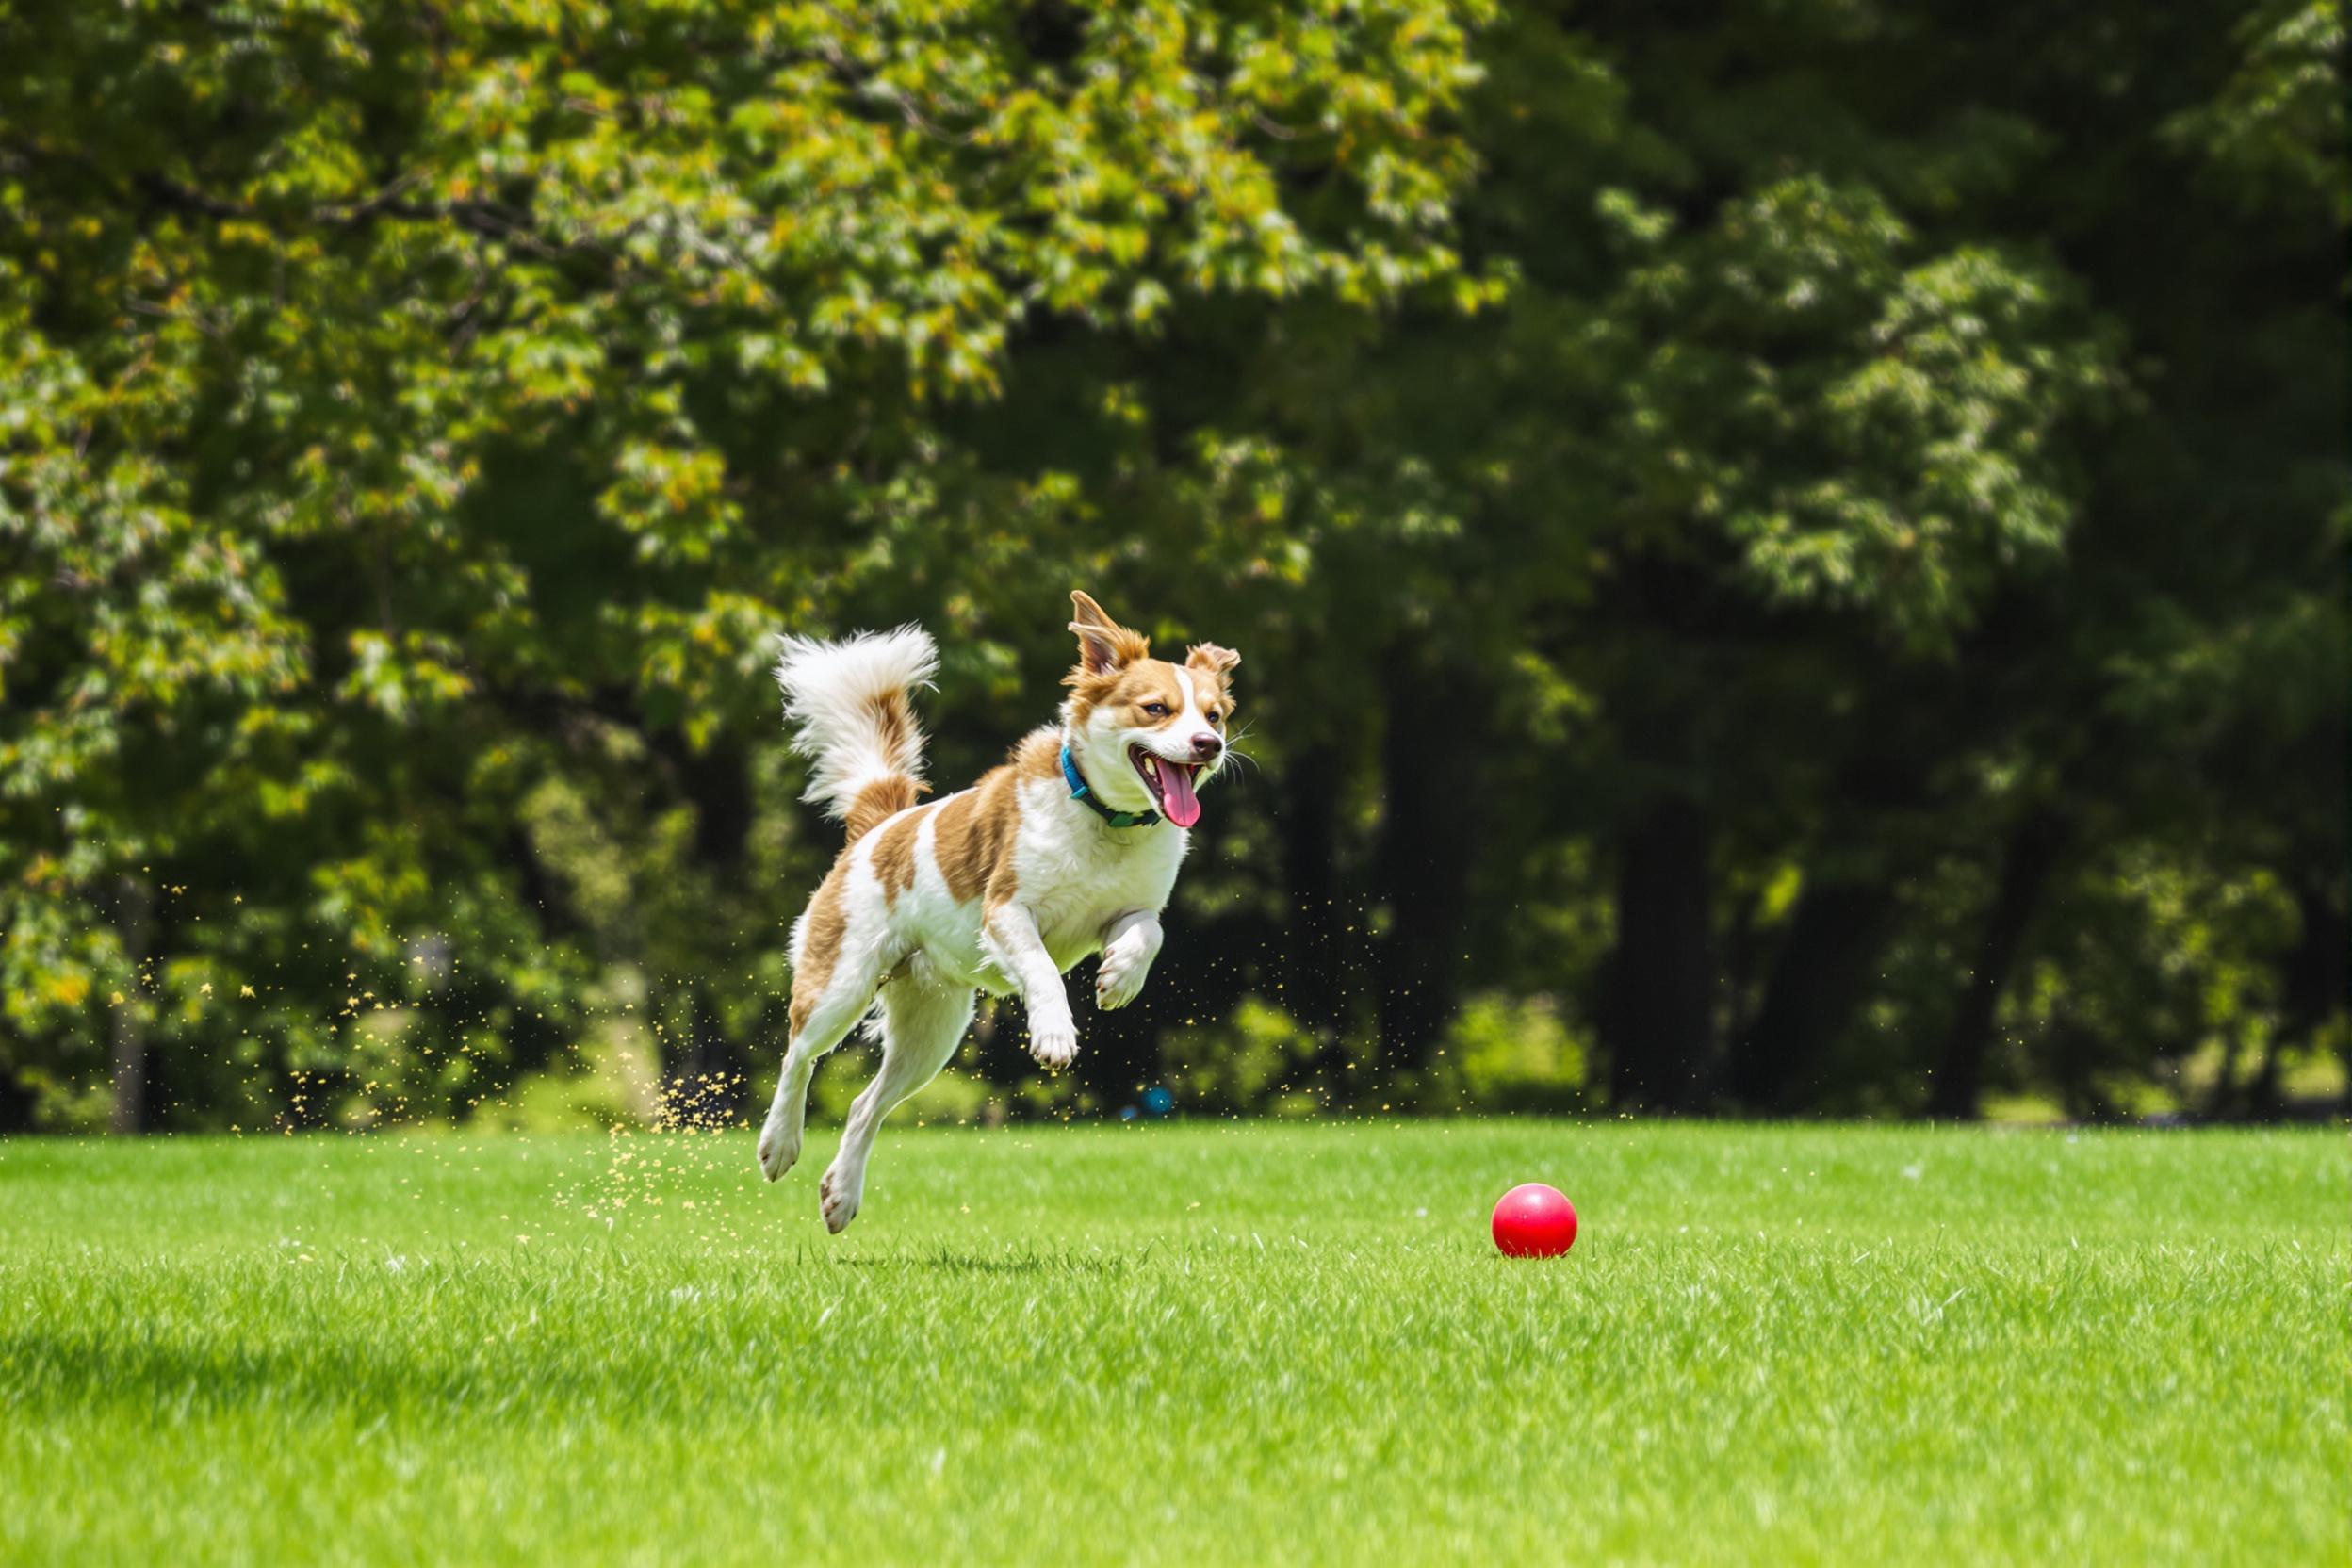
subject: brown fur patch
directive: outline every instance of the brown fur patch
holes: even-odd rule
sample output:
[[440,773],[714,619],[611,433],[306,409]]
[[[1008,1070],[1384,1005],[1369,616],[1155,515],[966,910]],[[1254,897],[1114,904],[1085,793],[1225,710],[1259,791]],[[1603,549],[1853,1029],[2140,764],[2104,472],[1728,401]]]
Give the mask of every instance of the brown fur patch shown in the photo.
[[1124,677],[1124,670],[1092,674],[1082,665],[1074,668],[1065,679],[1065,684],[1072,688],[1073,694],[1070,706],[1070,716],[1076,726],[1083,727],[1095,708],[1109,698]]
[[1188,668],[1204,671],[1217,678],[1221,685],[1228,675],[1241,662],[1239,653],[1213,644],[1202,643],[1189,647],[1185,663]]
[[1192,676],[1204,710],[1217,717],[1230,717],[1234,706],[1230,691],[1231,672],[1241,662],[1238,653],[1212,644],[1200,644],[1189,648],[1184,667]]
[[874,697],[870,704],[875,730],[889,757],[904,761],[915,734],[914,720],[904,691],[891,691]]
[[912,884],[915,876],[915,850],[916,841],[924,813],[916,811],[900,816],[882,830],[872,853],[873,866],[884,889],[887,900],[892,902]]
[[[1186,707],[1184,688],[1177,678],[1177,666],[1164,661],[1145,660],[1104,674],[1078,676],[1070,683],[1076,688],[1071,706],[1072,719],[1082,727],[1096,708],[1132,708],[1135,727],[1162,727],[1178,722]],[[1196,672],[1196,688],[1206,704],[1212,687],[1221,696],[1223,685]],[[1162,715],[1152,715],[1139,710],[1155,701],[1168,710]]]
[[1078,635],[1080,659],[1066,683],[1075,685],[1083,676],[1103,676],[1150,656],[1149,639],[1115,622],[1090,596],[1080,591],[1071,592],[1075,617],[1068,629]]
[[863,787],[853,800],[844,817],[847,843],[853,844],[878,825],[914,805],[925,787],[903,774],[876,779]]
[[1012,763],[990,770],[972,789],[950,797],[938,806],[934,853],[952,895],[961,903],[982,896],[985,907],[991,909],[1012,898],[1018,887],[1013,854],[1019,820],[1018,786],[1022,770]]
[[847,924],[842,894],[847,874],[847,857],[838,860],[813,897],[807,912],[808,929],[799,962],[795,967],[790,1014],[791,1032],[796,1037],[821,1000],[838,958]]
[[1041,728],[1031,733],[1018,743],[1008,757],[1008,762],[1021,777],[1054,777],[1060,775],[1059,761],[1060,739],[1059,732],[1052,728]]

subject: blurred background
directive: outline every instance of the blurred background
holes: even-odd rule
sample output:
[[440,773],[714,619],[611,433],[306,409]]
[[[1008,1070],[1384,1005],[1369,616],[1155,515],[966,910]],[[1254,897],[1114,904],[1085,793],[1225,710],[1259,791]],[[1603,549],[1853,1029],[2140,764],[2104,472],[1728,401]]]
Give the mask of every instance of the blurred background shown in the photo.
[[[839,845],[785,748],[765,639],[922,621],[941,643],[932,776],[956,788],[1054,711],[1073,585],[1159,639],[1237,646],[1247,765],[1211,791],[1154,982],[1127,1012],[1082,1017],[1075,1073],[1043,1077],[1002,1004],[914,1112],[942,1121],[1051,1116],[1556,1111],[2110,1119],[2334,1115],[2345,1097],[2347,384],[2344,20],[2338,0],[2046,6],[1840,0],[1500,6],[1485,0],[561,3],[0,4],[0,1131],[727,1120],[764,1099],[783,1045],[787,927]],[[820,1104],[843,1105],[860,1073],[821,1072]]]

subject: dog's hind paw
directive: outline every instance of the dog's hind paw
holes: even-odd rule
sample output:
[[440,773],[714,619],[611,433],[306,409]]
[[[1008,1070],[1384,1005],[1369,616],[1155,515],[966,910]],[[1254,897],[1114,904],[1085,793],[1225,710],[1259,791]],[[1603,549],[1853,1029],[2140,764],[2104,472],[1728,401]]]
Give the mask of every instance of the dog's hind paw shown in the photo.
[[822,1179],[820,1186],[820,1205],[822,1214],[829,1232],[838,1235],[856,1217],[860,1205],[862,1182],[844,1181],[838,1169],[828,1169]]
[[1105,1011],[1116,1010],[1131,1003],[1140,992],[1148,976],[1148,964],[1121,954],[1105,956],[1099,966],[1095,985],[1095,997],[1098,1009]]
[[792,1132],[779,1128],[770,1128],[763,1131],[758,1148],[758,1165],[770,1183],[778,1180],[791,1169],[797,1160],[801,1148],[801,1139],[797,1132]]

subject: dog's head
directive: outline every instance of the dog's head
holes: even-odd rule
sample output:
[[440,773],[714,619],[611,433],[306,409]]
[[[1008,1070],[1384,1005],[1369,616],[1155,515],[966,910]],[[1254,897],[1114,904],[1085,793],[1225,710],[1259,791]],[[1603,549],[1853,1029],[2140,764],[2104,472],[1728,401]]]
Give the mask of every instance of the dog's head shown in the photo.
[[1063,712],[1072,749],[1094,793],[1116,810],[1155,810],[1179,827],[1190,828],[1201,818],[1197,788],[1217,775],[1228,754],[1227,734],[1234,707],[1229,681],[1240,655],[1211,644],[1194,645],[1182,665],[1152,658],[1148,639],[1114,621],[1086,593],[1071,593],[1075,614],[1069,627],[1078,637],[1080,658],[1065,682],[1072,689]]

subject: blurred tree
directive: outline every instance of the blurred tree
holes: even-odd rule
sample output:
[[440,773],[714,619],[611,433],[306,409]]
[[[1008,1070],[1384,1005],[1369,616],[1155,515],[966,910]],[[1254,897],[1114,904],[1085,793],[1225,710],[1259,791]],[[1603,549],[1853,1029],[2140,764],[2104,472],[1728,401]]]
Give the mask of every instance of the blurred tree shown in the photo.
[[[1464,52],[1475,2],[1314,6],[920,4],[852,15],[821,5],[378,8],[325,4],[0,9],[0,339],[8,414],[0,484],[0,658],[10,714],[0,743],[11,1079],[57,1092],[97,1071],[110,1009],[127,1066],[151,1018],[188,1060],[328,1075],[309,1102],[365,1098],[351,1036],[379,1008],[433,1011],[449,1094],[484,1052],[512,1066],[514,1009],[564,1018],[597,945],[694,976],[678,1034],[744,1033],[775,992],[780,906],[743,880],[751,744],[771,721],[758,669],[766,634],[921,605],[939,621],[961,686],[1004,663],[995,616],[1037,617],[1078,562],[1073,486],[1041,464],[987,469],[956,439],[956,407],[1002,396],[1015,343],[1061,334],[1141,335],[1217,294],[1330,299],[1360,311],[1461,275],[1446,226],[1471,156],[1445,119],[1473,74]],[[533,825],[556,783],[609,820],[647,782],[693,821],[686,843],[642,863],[683,868],[678,923],[581,939],[552,906],[587,902]],[[497,993],[451,1018],[412,949],[444,939]],[[169,888],[150,935],[108,912],[123,875]]]
[[777,1035],[785,925],[834,843],[797,804],[762,669],[765,635],[923,619],[944,647],[934,776],[960,782],[1047,713],[1073,582],[1167,641],[1209,635],[1242,648],[1243,753],[1194,850],[1163,976],[1135,1011],[1095,1021],[1076,1081],[1046,1082],[984,1023],[979,1068],[1017,1108],[1113,1109],[1165,1076],[1219,1108],[1586,1102],[1671,1110],[1978,1115],[1991,1096],[2038,1095],[2085,1116],[2166,1104],[2267,1115],[2319,1054],[2346,1049],[2345,952],[2345,171],[2341,5],[2283,0],[1990,13],[1956,4],[1261,4],[547,7],[0,5],[0,1126],[462,1117],[641,1004],[666,1072],[727,1101]]

